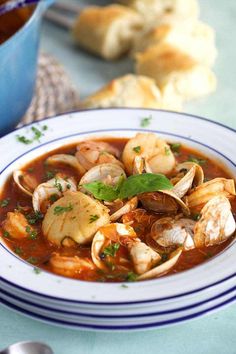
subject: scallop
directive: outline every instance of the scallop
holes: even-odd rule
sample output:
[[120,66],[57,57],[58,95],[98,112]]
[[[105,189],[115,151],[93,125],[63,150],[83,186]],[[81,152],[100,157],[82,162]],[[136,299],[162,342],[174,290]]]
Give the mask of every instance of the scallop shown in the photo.
[[48,201],[51,196],[54,195],[62,196],[63,193],[69,190],[74,191],[76,191],[76,185],[75,181],[71,178],[65,179],[58,177],[54,177],[56,178],[51,179],[46,182],[41,184],[34,190],[32,198],[33,208],[35,212],[38,211],[42,211],[42,207],[45,201]]
[[135,137],[130,139],[125,146],[122,156],[122,160],[128,173],[132,174],[138,170],[140,170],[140,159],[136,159],[137,156],[144,158],[145,160],[146,167],[148,166],[149,172],[167,174],[171,172],[175,168],[176,163],[174,155],[171,150],[169,145],[162,139],[158,138],[155,134],[151,133],[138,133]]
[[70,238],[78,244],[88,244],[92,242],[93,237],[99,228],[109,223],[109,211],[102,203],[80,192],[74,192],[68,191],[63,197],[58,200],[48,209],[42,224],[42,230],[45,237],[53,244],[60,246],[65,238]]
[[196,247],[200,247],[216,245],[221,243],[228,239],[235,231],[236,226],[234,218],[231,211],[231,207],[230,203],[226,197],[221,195],[213,198],[207,202],[201,211],[201,215],[200,219],[196,224],[194,230],[194,242]]

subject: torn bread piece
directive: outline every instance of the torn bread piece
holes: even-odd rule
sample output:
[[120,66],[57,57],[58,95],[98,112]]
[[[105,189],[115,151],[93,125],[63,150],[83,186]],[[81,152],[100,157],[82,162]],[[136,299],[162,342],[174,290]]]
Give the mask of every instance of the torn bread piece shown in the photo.
[[119,0],[118,2],[122,4],[130,7],[135,10],[142,15],[146,24],[146,27],[151,27],[155,24],[159,23],[179,23],[183,21],[191,21],[199,17],[199,6],[197,0]]
[[141,16],[133,10],[121,5],[114,5],[116,4],[103,7],[94,6],[90,7],[86,7],[80,14],[75,22],[72,33],[75,40],[79,45],[90,52],[109,60],[117,59],[118,58],[129,50],[132,42],[137,33],[142,27],[143,21]]
[[129,107],[150,108],[154,108],[176,110],[182,110],[182,102],[181,98],[174,94],[174,92],[169,91],[170,96],[167,100],[166,96],[164,103],[161,93],[154,80],[150,78],[142,76],[138,76],[131,74],[129,74],[113,80],[96,93],[88,97],[80,103],[79,108],[96,108],[119,107]]
[[167,24],[163,24],[144,32],[141,32],[135,39],[132,54],[133,55],[138,52],[141,52],[152,46],[159,44],[168,44],[178,49],[187,54],[200,63],[207,66],[213,66],[217,56],[217,52],[215,44],[215,33],[213,28],[203,22],[197,21],[190,22],[176,25]]
[[202,96],[203,96],[212,92],[216,89],[216,76],[208,67],[198,63],[188,55],[177,49],[171,46],[163,44],[150,47],[142,53],[139,53],[136,57],[136,71],[138,75],[144,75],[153,78],[156,82],[161,91],[165,91],[168,85],[172,85],[174,92],[178,95],[182,96],[183,100],[188,100]]

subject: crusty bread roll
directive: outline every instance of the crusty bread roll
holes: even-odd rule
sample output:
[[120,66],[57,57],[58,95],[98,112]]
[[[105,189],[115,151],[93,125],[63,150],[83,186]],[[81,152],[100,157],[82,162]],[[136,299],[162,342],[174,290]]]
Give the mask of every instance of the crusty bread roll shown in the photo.
[[129,74],[113,80],[100,90],[94,94],[90,96],[80,103],[79,108],[96,108],[119,107],[127,107],[150,108],[155,108],[175,110],[181,110],[182,106],[182,102],[181,98],[175,95],[174,92],[168,92],[169,97],[163,100],[160,91],[153,80],[147,77]]
[[172,84],[176,94],[182,96],[183,100],[188,100],[194,98],[210,93],[216,89],[216,78],[213,72],[207,67],[198,63],[188,55],[173,47],[165,44],[158,44],[160,45],[153,46],[141,53],[137,54],[136,59],[136,71],[138,75],[144,75],[152,78],[155,80],[161,91],[165,90],[166,86]]
[[158,26],[145,32],[136,37],[133,48],[133,54],[140,52],[154,45],[161,44],[168,44],[173,46],[185,53],[189,55],[198,62],[205,65],[210,66],[214,64],[217,54],[215,43],[215,37],[214,30],[208,25],[199,21],[190,22],[176,25],[164,24]]
[[131,7],[142,15],[148,27],[150,27],[155,23],[168,23],[179,22],[187,20],[197,19],[199,15],[199,6],[197,0],[118,0],[118,2],[124,5]]
[[72,33],[75,40],[81,47],[108,60],[116,59],[129,50],[135,35],[142,27],[143,21],[141,16],[133,10],[121,5],[114,5],[116,4],[103,7],[96,7],[98,6],[87,7],[82,11],[75,22]]

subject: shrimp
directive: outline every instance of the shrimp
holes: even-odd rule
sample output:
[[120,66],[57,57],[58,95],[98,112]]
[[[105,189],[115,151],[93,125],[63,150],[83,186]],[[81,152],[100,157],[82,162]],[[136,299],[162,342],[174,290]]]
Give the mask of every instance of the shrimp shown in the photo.
[[121,162],[117,159],[119,156],[119,150],[109,144],[110,143],[91,141],[86,141],[79,144],[78,143],[77,150],[76,155],[75,155],[80,164],[81,165],[82,165],[85,170],[88,170],[93,167],[100,164],[110,163],[117,164],[122,167],[123,166]]
[[27,221],[27,220],[23,214],[17,211],[13,212],[9,212],[8,211],[6,220],[3,223],[3,228],[5,232],[9,233],[9,234],[12,238],[21,239],[29,237],[26,231],[27,227],[30,227]]
[[[169,174],[174,168],[176,164],[175,158],[168,144],[163,140],[159,138],[153,133],[138,133],[136,136],[128,141],[123,151],[122,159],[126,169],[130,175],[142,169],[142,165],[146,170],[146,172],[158,173]],[[141,157],[137,160],[137,156]],[[140,158],[144,158],[143,162]]]
[[76,256],[63,256],[57,253],[53,253],[49,261],[50,265],[52,266],[54,271],[59,274],[62,275],[70,277],[75,275],[84,271],[94,270],[95,266],[92,261],[88,258],[84,257],[84,258]]

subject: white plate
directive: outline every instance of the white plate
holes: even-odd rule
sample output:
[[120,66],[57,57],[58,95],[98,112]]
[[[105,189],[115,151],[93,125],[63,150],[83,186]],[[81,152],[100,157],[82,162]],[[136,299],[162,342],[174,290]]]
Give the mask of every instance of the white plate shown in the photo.
[[[31,125],[10,134],[0,140],[1,159],[0,164],[0,187],[12,171],[44,153],[68,143],[76,142],[88,137],[108,136],[131,137],[138,131],[149,131],[154,132],[172,142],[181,142],[199,150],[220,161],[231,171],[232,175],[236,178],[236,158],[233,148],[235,141],[235,131],[222,125],[197,117],[175,113],[153,110],[131,109],[106,109],[71,113],[47,120],[33,126],[47,124],[48,128],[41,140],[30,145],[25,145],[17,141],[16,135],[30,135]],[[60,277],[43,271],[38,275],[33,271],[33,267],[20,259],[9,251],[4,244],[0,245],[0,277],[2,289],[8,284],[20,292],[25,291],[33,297],[42,299],[43,302],[60,303],[69,304],[75,306],[94,309],[99,308],[122,308],[128,313],[130,307],[160,307],[163,302],[172,303],[180,299],[179,304],[184,305],[184,298],[187,304],[188,296],[197,298],[201,292],[202,298],[207,299],[212,294],[217,295],[223,288],[227,289],[227,279],[230,278],[231,285],[235,285],[236,267],[234,260],[234,255],[236,251],[235,243],[218,256],[203,264],[188,271],[173,276],[147,281],[142,283],[129,283],[127,289],[118,284],[89,283]],[[148,116],[152,116],[151,124],[145,129],[140,126],[141,119]]]

